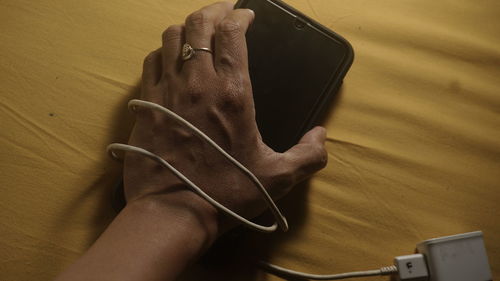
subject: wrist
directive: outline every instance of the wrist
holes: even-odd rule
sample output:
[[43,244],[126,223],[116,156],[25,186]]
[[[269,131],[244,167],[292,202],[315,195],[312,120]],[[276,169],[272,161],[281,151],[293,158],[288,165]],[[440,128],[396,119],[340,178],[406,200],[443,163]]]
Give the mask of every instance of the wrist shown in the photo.
[[148,195],[129,202],[125,208],[131,211],[146,214],[160,225],[162,224],[171,230],[173,229],[180,234],[184,234],[186,238],[193,247],[193,251],[203,252],[214,242],[217,237],[219,228],[218,223],[218,214],[216,209],[202,198],[184,187],[181,189],[162,194]]
[[179,276],[184,269],[194,262],[214,241],[217,231],[217,225],[209,208],[203,207],[197,199],[186,190],[178,191],[167,194],[146,196],[129,201],[127,205],[118,215],[87,252],[70,268],[57,279],[59,280],[173,280]]

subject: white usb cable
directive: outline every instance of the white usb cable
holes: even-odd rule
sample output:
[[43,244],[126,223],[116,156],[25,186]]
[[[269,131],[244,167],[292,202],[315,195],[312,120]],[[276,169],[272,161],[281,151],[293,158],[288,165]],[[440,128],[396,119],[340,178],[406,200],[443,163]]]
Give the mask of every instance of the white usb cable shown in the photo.
[[350,278],[361,277],[377,276],[386,275],[390,275],[398,272],[398,269],[394,266],[383,267],[379,269],[375,270],[359,271],[346,273],[336,274],[322,275],[305,273],[288,269],[264,262],[259,262],[260,266],[267,271],[274,273],[276,273],[280,275],[313,280],[337,280]]
[[[255,175],[244,166],[225,151],[205,134],[193,125],[175,113],[168,109],[155,103],[134,99],[128,102],[128,108],[134,111],[136,107],[142,107],[164,113],[179,123],[190,129],[192,132],[206,141],[231,162],[253,182],[261,193],[265,202],[272,213],[276,221],[272,226],[265,226],[257,224],[237,214],[218,202],[207,194],[199,187],[174,167],[168,162],[159,156],[142,148],[130,145],[117,143],[110,144],[107,149],[113,158],[119,158],[115,151],[122,151],[136,153],[140,154],[157,162],[164,167],[168,169],[196,193],[210,203],[215,207],[249,227],[262,232],[272,232],[276,230],[278,225],[284,231],[288,231],[288,225],[286,219],[282,214],[264,187]],[[261,262],[260,266],[269,271],[283,275],[316,280],[334,280],[357,277],[387,275],[398,272],[396,266],[383,267],[377,270],[361,271],[348,273],[327,275],[320,275],[304,273],[283,268],[269,263]]]
[[164,167],[168,169],[172,172],[182,181],[190,187],[197,194],[225,213],[239,221],[245,225],[256,230],[264,232],[271,232],[275,231],[278,224],[283,231],[288,231],[288,225],[286,219],[282,214],[266,190],[256,176],[243,165],[225,151],[204,133],[187,121],[172,111],[155,103],[134,99],[128,102],[128,108],[134,111],[136,107],[143,107],[161,112],[167,115],[179,123],[187,127],[195,134],[202,138],[225,157],[245,174],[257,187],[276,220],[272,226],[265,226],[254,223],[230,210],[212,198],[194,183],[190,180],[164,159],[157,155],[144,149],[130,145],[116,143],[110,144],[107,148],[108,152],[115,158],[119,158],[114,151],[120,150],[130,152],[137,153],[154,160]]

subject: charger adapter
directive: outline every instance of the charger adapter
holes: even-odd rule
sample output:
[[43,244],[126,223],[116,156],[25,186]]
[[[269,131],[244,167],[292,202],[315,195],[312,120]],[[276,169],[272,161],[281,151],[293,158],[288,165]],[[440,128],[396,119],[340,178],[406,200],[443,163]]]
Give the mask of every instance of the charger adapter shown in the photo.
[[483,235],[481,231],[460,234],[426,240],[417,245],[417,251],[425,256],[429,274],[429,281],[491,281],[492,277],[483,239]]
[[481,231],[472,232],[426,240],[416,245],[419,253],[410,255],[399,256],[395,257],[393,266],[383,267],[379,269],[325,275],[305,273],[288,269],[264,262],[258,264],[267,271],[276,275],[297,278],[315,280],[336,280],[349,278],[373,276],[388,275],[393,275],[399,281],[492,281],[492,277],[483,239],[483,235]]

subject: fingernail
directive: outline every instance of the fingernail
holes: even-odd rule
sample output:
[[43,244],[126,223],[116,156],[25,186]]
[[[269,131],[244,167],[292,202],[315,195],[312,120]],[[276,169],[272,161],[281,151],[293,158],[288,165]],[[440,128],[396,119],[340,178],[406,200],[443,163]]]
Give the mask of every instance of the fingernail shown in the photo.
[[255,16],[255,12],[253,10],[249,9],[247,9],[251,14],[254,18]]

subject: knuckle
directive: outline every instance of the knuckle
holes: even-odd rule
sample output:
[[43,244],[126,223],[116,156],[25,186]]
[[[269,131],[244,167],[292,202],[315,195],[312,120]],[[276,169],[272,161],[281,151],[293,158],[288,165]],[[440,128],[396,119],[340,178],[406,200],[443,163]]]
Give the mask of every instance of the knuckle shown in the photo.
[[198,103],[200,101],[204,94],[205,90],[199,82],[198,81],[200,80],[194,77],[192,77],[188,79],[188,81],[185,86],[185,95],[188,96],[192,104]]
[[181,39],[182,31],[182,26],[178,25],[171,25],[173,26],[169,26],[162,34],[162,38],[164,42],[167,42],[175,40],[179,40]]
[[207,12],[203,11],[204,10],[201,10],[194,12],[187,17],[186,20],[186,26],[193,27],[199,26],[203,26],[207,24],[210,20],[208,15]]
[[229,95],[225,95],[218,101],[217,105],[220,110],[226,113],[235,114],[243,112],[245,108],[243,103],[241,99],[237,97],[233,94]]
[[231,79],[224,79],[220,84],[219,88],[219,92],[220,92],[222,96],[235,95],[240,94],[241,90],[241,88],[239,85],[240,83],[235,80]]
[[226,51],[221,53],[218,58],[218,60],[219,64],[224,65],[229,67],[234,66],[238,63],[237,62],[233,55],[232,55],[230,50],[226,50]]
[[328,154],[326,149],[321,145],[316,145],[311,148],[312,152],[316,157],[316,160],[314,164],[314,168],[318,170],[323,168],[327,165],[328,159]]
[[221,84],[220,92],[219,97],[217,100],[217,105],[220,110],[227,113],[239,113],[243,112],[245,108],[245,104],[242,95],[242,89],[238,83],[228,81]]
[[144,59],[143,64],[144,66],[149,65],[154,62],[155,59],[157,55],[157,51],[152,51],[154,52],[150,52]]
[[235,36],[241,32],[241,25],[236,21],[231,19],[227,19],[227,18],[223,20],[218,24],[218,30],[223,34],[230,36]]

